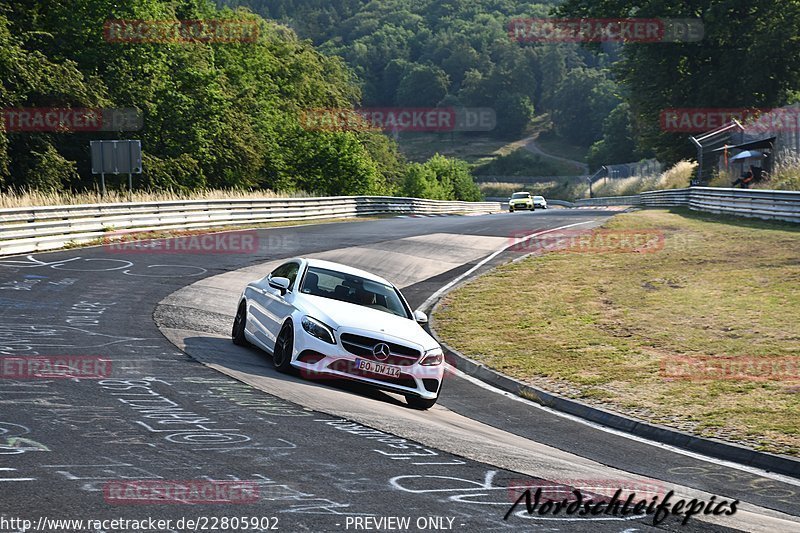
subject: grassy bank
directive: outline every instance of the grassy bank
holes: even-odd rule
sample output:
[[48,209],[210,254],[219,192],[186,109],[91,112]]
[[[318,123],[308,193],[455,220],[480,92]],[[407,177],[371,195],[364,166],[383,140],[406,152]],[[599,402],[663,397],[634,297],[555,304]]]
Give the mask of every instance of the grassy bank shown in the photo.
[[632,195],[647,191],[682,188],[688,187],[690,183],[692,174],[696,167],[697,163],[683,160],[663,172],[652,176],[623,178],[617,179],[599,180],[593,188],[594,195],[598,197],[611,196],[621,196]]
[[[28,190],[26,191],[10,191],[0,193],[0,208],[30,207],[37,206],[72,205],[103,203],[120,203],[129,201],[127,191],[109,190],[105,196],[101,197],[98,191],[71,192],[65,191],[48,191]],[[192,191],[174,191],[170,190],[156,191],[134,191],[131,197],[132,202],[177,201],[190,200],[237,199],[251,199],[305,197],[312,196],[307,193],[294,191],[284,192],[276,192],[269,190],[250,191],[234,189],[208,189]]]
[[518,148],[505,155],[498,155],[490,159],[484,159],[477,162],[473,168],[476,181],[480,181],[482,176],[573,176],[581,174],[581,170],[569,163],[543,155],[532,153],[525,148]]
[[643,419],[702,435],[735,441],[767,451],[800,455],[800,380],[794,379],[726,379],[720,374],[686,373],[695,380],[669,377],[681,358],[710,358],[718,362],[775,361],[781,358],[800,364],[800,227],[699,214],[688,211],[649,210],[615,216],[603,229],[615,232],[651,231],[663,236],[663,247],[652,253],[616,253],[582,248],[582,253],[549,253],[506,266],[449,294],[434,317],[436,330],[449,344],[471,357],[505,373],[541,387]]
[[495,157],[495,153],[508,144],[507,140],[493,138],[487,135],[471,135],[467,134],[434,132],[435,133],[419,132],[403,132],[397,139],[399,149],[408,160],[414,162],[424,162],[438,153],[449,157],[461,159],[470,163],[489,158]]
[[575,145],[558,135],[551,129],[540,134],[536,140],[537,143],[542,150],[550,154],[557,156],[586,163],[586,156],[588,151],[588,147]]

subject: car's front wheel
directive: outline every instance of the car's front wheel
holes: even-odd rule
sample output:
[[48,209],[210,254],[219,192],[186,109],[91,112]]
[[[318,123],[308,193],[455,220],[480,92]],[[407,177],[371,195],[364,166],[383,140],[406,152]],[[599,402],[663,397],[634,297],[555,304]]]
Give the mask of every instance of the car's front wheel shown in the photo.
[[509,207],[509,213],[513,213],[514,212],[514,208],[513,207]]
[[233,343],[240,346],[249,346],[250,344],[245,335],[245,328],[247,316],[246,302],[242,301],[239,306],[234,321],[231,334]]
[[277,338],[273,354],[273,363],[276,369],[281,372],[288,373],[291,369],[291,357],[293,349],[294,334],[293,329],[293,325],[291,321],[287,321],[283,326]]
[[429,399],[424,399],[417,396],[411,395],[406,395],[406,401],[409,406],[414,409],[421,410],[425,410],[429,409],[434,406],[438,399],[439,398]]

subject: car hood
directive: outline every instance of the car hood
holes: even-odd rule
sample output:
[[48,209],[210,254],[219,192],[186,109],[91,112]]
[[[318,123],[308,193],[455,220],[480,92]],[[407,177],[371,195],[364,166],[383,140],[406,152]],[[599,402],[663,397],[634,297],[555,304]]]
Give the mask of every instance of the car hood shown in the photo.
[[303,294],[295,302],[296,306],[307,315],[322,321],[337,330],[344,329],[362,334],[376,334],[380,336],[417,344],[424,350],[439,347],[438,343],[418,324],[413,320],[363,306],[322,297]]

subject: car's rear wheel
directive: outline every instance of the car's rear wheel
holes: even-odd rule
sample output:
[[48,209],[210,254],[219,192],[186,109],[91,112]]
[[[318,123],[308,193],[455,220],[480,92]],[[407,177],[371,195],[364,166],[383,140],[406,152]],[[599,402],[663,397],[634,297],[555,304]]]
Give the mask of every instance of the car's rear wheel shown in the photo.
[[411,395],[406,395],[406,401],[409,406],[414,409],[421,410],[425,410],[429,409],[434,406],[438,399],[439,398],[431,399],[424,399],[417,396]]
[[233,343],[240,346],[249,346],[250,344],[245,335],[245,328],[247,316],[246,302],[242,301],[239,306],[234,321],[231,334]]
[[291,357],[293,349],[293,342],[294,338],[293,325],[291,321],[287,321],[283,326],[276,340],[276,344],[273,353],[273,363],[276,369],[281,372],[288,373],[291,369]]

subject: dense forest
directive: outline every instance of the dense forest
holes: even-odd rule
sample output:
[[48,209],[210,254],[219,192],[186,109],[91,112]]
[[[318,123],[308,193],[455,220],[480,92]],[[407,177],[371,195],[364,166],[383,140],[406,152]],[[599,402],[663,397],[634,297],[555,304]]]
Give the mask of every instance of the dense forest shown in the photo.
[[[0,110],[39,108],[137,108],[143,115],[141,130],[121,133],[110,131],[0,131],[0,187],[63,190],[93,187],[89,157],[90,139],[134,138],[143,141],[143,174],[136,185],[150,189],[245,188],[297,189],[320,194],[401,194],[408,190],[436,198],[479,199],[479,194],[464,164],[438,157],[424,164],[407,165],[391,140],[377,131],[308,131],[298,123],[301,110],[322,107],[351,108],[361,100],[360,87],[341,59],[317,52],[310,43],[300,40],[290,29],[247,12],[219,9],[209,0],[141,0],[121,3],[110,0],[0,0]],[[108,20],[178,20],[218,19],[247,21],[258,26],[257,39],[238,42],[160,42],[110,41],[103,29]]]
[[[242,5],[286,24],[330,54],[342,56],[362,83],[364,105],[454,105],[495,107],[498,117],[497,136],[520,136],[534,114],[550,113],[556,133],[572,144],[587,147],[589,167],[655,157],[667,164],[695,155],[685,133],[664,132],[660,127],[659,112],[669,108],[771,108],[800,101],[800,4],[795,0],[562,0],[547,1],[498,0],[216,0],[229,5]],[[508,22],[516,17],[549,17],[574,18],[689,18],[701,21],[705,35],[698,42],[599,44],[513,42],[508,35]]]
[[521,43],[509,38],[509,21],[516,17],[547,17],[558,2],[536,2],[517,0],[217,0],[222,4],[242,6],[291,26],[302,37],[310,39],[325,53],[342,57],[361,81],[364,106],[397,106],[420,107],[443,106],[492,107],[497,112],[497,126],[491,134],[504,138],[517,138],[524,132],[535,112],[551,112],[557,131],[574,144],[588,146],[602,137],[603,120],[621,102],[608,68],[617,56],[617,48],[609,45],[599,52],[582,48],[576,44],[545,44]]
[[[144,154],[144,174],[136,182],[141,188],[225,188],[299,190],[321,194],[409,194],[439,198],[478,199],[466,163],[437,156],[424,163],[408,164],[392,139],[378,131],[312,130],[301,124],[302,113],[310,109],[372,107],[490,107],[496,111],[497,127],[488,134],[500,139],[516,139],[528,133],[533,116],[548,113],[556,135],[587,150],[590,167],[654,156],[668,164],[694,154],[685,134],[664,132],[658,114],[665,108],[706,107],[771,107],[800,101],[800,3],[793,0],[646,0],[634,6],[626,0],[574,0],[530,2],[519,0],[263,0],[0,0],[0,109],[43,108],[133,108],[140,111],[143,125],[136,131],[0,131],[0,188],[79,189],[94,186],[89,166],[89,139],[141,138]],[[516,17],[577,17],[688,17],[702,19],[706,35],[700,43],[522,43],[509,36],[509,21]],[[257,38],[233,42],[109,40],[107,33],[108,20],[216,20],[245,22],[258,28]]]
[[701,19],[704,29],[702,41],[664,44],[632,43],[623,46],[620,60],[613,65],[612,72],[623,91],[627,108],[617,110],[609,116],[604,126],[605,150],[630,136],[638,148],[652,153],[666,164],[694,156],[695,152],[686,135],[666,132],[661,129],[659,115],[666,108],[773,108],[800,102],[800,3],[795,0],[644,0],[633,3],[628,0],[565,0],[554,14],[565,17],[660,17]]

